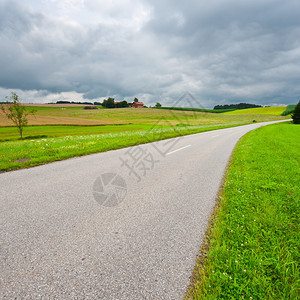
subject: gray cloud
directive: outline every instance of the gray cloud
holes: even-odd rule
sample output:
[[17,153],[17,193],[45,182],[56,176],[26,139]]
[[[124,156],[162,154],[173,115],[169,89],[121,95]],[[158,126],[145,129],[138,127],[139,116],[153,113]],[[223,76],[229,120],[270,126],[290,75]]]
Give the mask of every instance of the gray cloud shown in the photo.
[[85,99],[97,99],[109,96],[128,99],[138,96],[150,105],[159,100],[165,105],[171,105],[186,91],[190,92],[206,107],[221,103],[245,101],[262,104],[283,104],[296,103],[299,97],[300,66],[300,22],[297,14],[300,10],[300,1],[263,1],[213,0],[208,2],[192,0],[187,3],[180,1],[119,1],[115,4],[90,0],[81,1],[65,0],[35,3],[29,0],[23,2],[0,0],[0,36],[1,40],[0,57],[0,96],[5,96],[12,90],[20,90],[26,101],[26,95],[35,101],[48,101],[62,94]]

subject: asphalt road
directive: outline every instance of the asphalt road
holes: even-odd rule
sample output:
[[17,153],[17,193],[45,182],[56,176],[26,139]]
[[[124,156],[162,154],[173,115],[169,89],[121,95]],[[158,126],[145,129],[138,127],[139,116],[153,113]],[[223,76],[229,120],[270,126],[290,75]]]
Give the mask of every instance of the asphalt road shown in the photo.
[[188,284],[215,199],[228,160],[236,143],[243,134],[269,122],[197,134],[169,140],[66,160],[28,169],[0,174],[0,299],[183,299]]

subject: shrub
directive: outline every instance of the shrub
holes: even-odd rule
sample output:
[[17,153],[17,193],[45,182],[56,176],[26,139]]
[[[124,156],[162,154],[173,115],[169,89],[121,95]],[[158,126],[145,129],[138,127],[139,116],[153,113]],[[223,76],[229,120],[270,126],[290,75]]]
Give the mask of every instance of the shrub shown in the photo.
[[293,122],[295,124],[300,124],[300,101],[299,101],[295,108],[295,109],[292,116]]
[[296,105],[288,105],[285,111],[283,112],[282,112],[281,116],[285,116],[293,113],[295,109]]
[[93,109],[99,109],[97,107],[93,106],[86,106],[82,109],[88,110]]

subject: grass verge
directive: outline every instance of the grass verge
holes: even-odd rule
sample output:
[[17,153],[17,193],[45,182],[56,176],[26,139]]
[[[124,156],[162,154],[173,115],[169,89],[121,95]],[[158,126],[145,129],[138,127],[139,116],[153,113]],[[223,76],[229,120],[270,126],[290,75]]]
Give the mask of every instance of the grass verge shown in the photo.
[[[73,125],[74,126],[66,125],[49,125],[28,126],[24,128],[24,135],[23,135],[25,139],[33,139],[41,137],[45,138],[50,137],[52,138],[65,136],[78,135],[96,134],[113,133],[127,131],[135,131],[148,130],[154,125],[142,124],[136,124],[120,125],[116,124],[114,125],[87,126]],[[20,136],[18,131],[17,131],[16,127],[0,127],[0,142],[18,140],[20,140]]]
[[122,148],[145,143],[171,138],[184,135],[219,129],[243,125],[248,123],[229,123],[231,124],[203,125],[196,125],[196,126],[180,124],[176,126],[163,127],[156,125],[147,130],[128,131],[111,133],[83,135],[73,135],[51,138],[43,138],[1,142],[0,145],[0,172],[35,166],[54,161],[62,160],[73,157]]
[[247,134],[241,140],[236,148],[228,170],[226,179],[220,200],[210,222],[215,224],[209,226],[199,258],[193,274],[191,285],[185,299],[296,299],[299,294],[299,210],[300,188],[300,144],[299,140],[300,126],[287,123],[281,123],[260,128]]

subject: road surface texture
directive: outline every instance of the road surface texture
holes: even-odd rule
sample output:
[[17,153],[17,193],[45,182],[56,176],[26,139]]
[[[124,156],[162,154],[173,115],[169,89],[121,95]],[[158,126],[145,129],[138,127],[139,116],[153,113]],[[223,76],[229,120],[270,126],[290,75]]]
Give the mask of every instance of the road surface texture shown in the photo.
[[14,171],[0,174],[0,299],[182,299],[186,291],[196,260],[227,162],[237,142],[242,135],[269,122],[213,131],[72,159],[23,170]]

